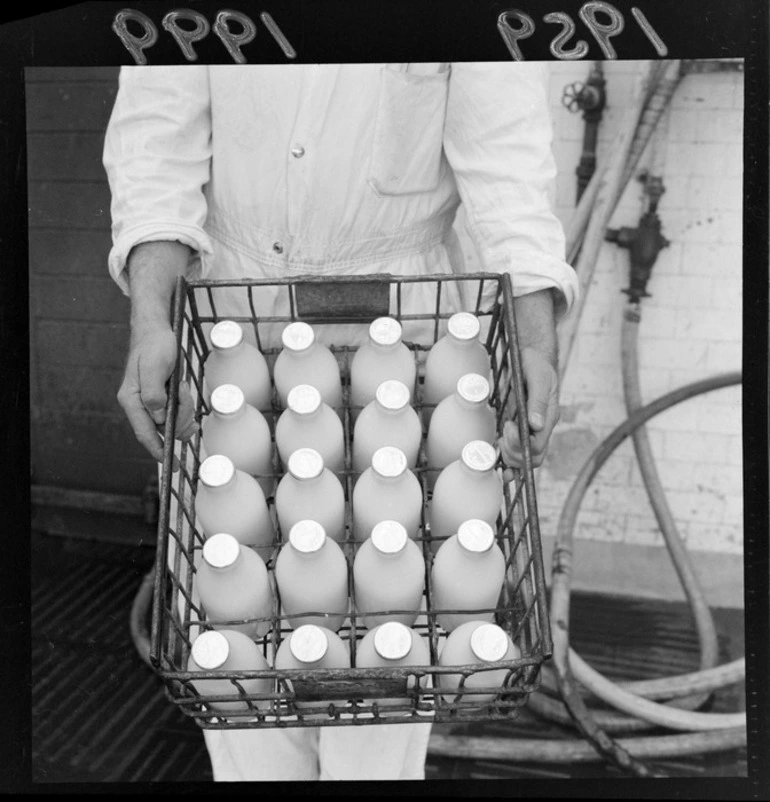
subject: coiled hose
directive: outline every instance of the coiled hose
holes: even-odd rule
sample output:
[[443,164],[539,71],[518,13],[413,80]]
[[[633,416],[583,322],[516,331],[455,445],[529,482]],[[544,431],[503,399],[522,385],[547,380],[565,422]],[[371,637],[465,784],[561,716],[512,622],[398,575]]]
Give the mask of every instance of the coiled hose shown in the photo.
[[[546,760],[550,762],[586,760],[590,750],[597,759],[606,758],[628,772],[640,776],[664,776],[642,764],[638,758],[702,753],[746,745],[745,714],[709,714],[688,712],[702,706],[714,689],[743,680],[745,673],[744,659],[716,668],[717,642],[713,619],[669,509],[649,445],[644,423],[651,417],[692,396],[742,381],[739,373],[698,382],[671,393],[642,408],[638,377],[637,338],[640,315],[637,303],[625,310],[622,335],[623,386],[628,418],[589,459],[573,487],[562,511],[554,556],[551,608],[555,672],[543,667],[543,690],[562,696],[562,702],[541,692],[530,695],[529,708],[550,720],[577,727],[591,745],[559,740],[554,742],[506,739],[501,747],[507,758],[519,761]],[[692,612],[700,642],[700,672],[637,683],[612,683],[590,667],[569,646],[568,635],[572,532],[583,496],[598,470],[618,445],[631,434],[649,499]],[[682,77],[679,62],[653,62],[636,101],[627,113],[625,126],[615,143],[610,167],[595,173],[577,207],[567,238],[567,258],[578,270],[584,301],[609,218]],[[432,738],[431,748],[442,754],[489,759],[501,749],[488,739],[464,739],[453,753],[445,739]],[[564,374],[583,305],[560,333],[560,379]],[[607,733],[647,730],[658,726],[684,731],[688,734],[613,741]],[[583,698],[592,694],[622,712],[590,711]],[[656,705],[651,699],[671,700],[668,705]]]

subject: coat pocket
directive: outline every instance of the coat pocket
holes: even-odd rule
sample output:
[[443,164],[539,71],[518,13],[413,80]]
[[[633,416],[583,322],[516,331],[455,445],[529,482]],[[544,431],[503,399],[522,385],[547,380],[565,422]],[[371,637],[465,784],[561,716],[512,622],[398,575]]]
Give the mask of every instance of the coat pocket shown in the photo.
[[379,196],[395,196],[435,190],[441,180],[443,167],[442,146],[450,70],[446,69],[428,74],[415,74],[386,66],[381,70],[378,103],[369,166],[368,183]]

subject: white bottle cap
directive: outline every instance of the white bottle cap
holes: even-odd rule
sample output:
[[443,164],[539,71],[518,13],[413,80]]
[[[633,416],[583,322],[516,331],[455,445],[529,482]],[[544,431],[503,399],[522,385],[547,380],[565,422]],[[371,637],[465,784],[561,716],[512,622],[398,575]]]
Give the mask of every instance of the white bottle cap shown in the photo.
[[315,335],[312,327],[308,324],[300,321],[296,321],[287,325],[282,332],[282,341],[285,348],[294,351],[303,351],[309,348],[313,343],[315,339]]
[[245,402],[245,398],[244,394],[240,388],[233,384],[222,384],[215,388],[211,395],[211,404],[213,409],[218,413],[222,415],[232,415],[238,412],[243,406]]
[[210,565],[215,568],[223,568],[232,565],[240,554],[240,543],[235,537],[227,533],[217,533],[206,539],[203,546],[202,553],[203,559]]
[[382,317],[373,321],[369,328],[369,334],[373,342],[377,344],[386,346],[398,343],[402,335],[402,328],[400,324],[396,319],[389,317]]
[[303,553],[313,553],[321,549],[325,542],[326,538],[326,534],[322,525],[314,520],[300,520],[292,526],[289,535],[289,542],[293,548]]
[[408,465],[406,455],[400,448],[393,446],[383,446],[375,451],[373,455],[371,464],[374,471],[381,476],[388,478],[395,478],[403,474],[406,470]]
[[290,455],[288,461],[288,469],[290,474],[297,479],[302,480],[314,479],[321,475],[324,469],[324,464],[322,455],[316,450],[309,448],[299,448]]
[[461,398],[470,403],[480,403],[484,402],[488,399],[490,390],[489,383],[484,377],[479,374],[472,373],[463,375],[458,381],[456,389]]
[[394,411],[404,408],[410,402],[410,393],[408,387],[402,381],[390,379],[383,382],[377,387],[375,396],[378,403],[387,409]]
[[497,662],[504,659],[509,647],[509,642],[506,633],[497,625],[485,623],[477,627],[471,634],[470,643],[471,650],[479,660],[486,662]]
[[193,643],[191,649],[191,655],[196,664],[203,670],[215,670],[221,667],[229,655],[230,648],[227,638],[221,633],[217,631],[207,631],[200,634]]
[[223,320],[214,325],[210,333],[210,339],[213,347],[220,350],[226,350],[234,348],[242,342],[243,338],[243,331],[241,327],[237,322],[228,320]]
[[462,547],[471,552],[481,553],[489,551],[492,547],[495,541],[495,534],[493,528],[485,521],[478,519],[471,519],[459,524],[457,535],[458,541]]
[[313,625],[302,625],[290,634],[289,648],[291,653],[299,662],[314,663],[322,659],[328,649],[328,637],[322,629]]
[[468,341],[478,338],[480,331],[480,321],[474,314],[466,312],[460,312],[451,316],[448,321],[448,330],[451,335],[459,340]]
[[385,520],[377,523],[373,528],[370,536],[374,547],[379,551],[385,554],[394,554],[403,550],[406,545],[408,539],[408,535],[404,526],[397,521],[391,520]]
[[497,452],[494,446],[482,440],[475,440],[469,442],[464,446],[460,457],[467,467],[473,470],[480,471],[486,471],[493,468],[497,460]]
[[302,384],[294,387],[290,390],[287,396],[287,407],[297,414],[310,414],[316,411],[320,406],[322,399],[320,392],[313,385]]
[[202,483],[207,486],[213,488],[222,487],[232,480],[235,474],[235,467],[232,461],[226,455],[212,455],[204,460],[199,469],[199,477]]
[[410,629],[400,622],[392,621],[380,625],[375,631],[373,637],[373,644],[376,651],[382,658],[389,660],[405,659],[412,647],[412,638]]

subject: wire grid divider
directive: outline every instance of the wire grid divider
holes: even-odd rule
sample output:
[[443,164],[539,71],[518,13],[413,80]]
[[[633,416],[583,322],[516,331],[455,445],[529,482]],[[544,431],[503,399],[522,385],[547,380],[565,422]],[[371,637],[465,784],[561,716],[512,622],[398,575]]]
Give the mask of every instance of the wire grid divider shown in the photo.
[[[512,719],[540,681],[540,666],[553,653],[532,465],[524,409],[525,400],[510,276],[476,272],[464,276],[303,278],[279,280],[217,281],[179,279],[172,316],[179,356],[169,387],[160,494],[159,537],[155,568],[150,660],[171,701],[203,728],[236,729],[420,722],[462,722]],[[210,350],[204,327],[228,318],[253,331],[255,343],[272,363],[280,349],[264,347],[266,325],[280,328],[298,319],[316,327],[352,322],[366,328],[374,318],[389,314],[403,324],[414,321],[421,325],[422,339],[404,340],[421,366],[429,349],[445,331],[447,319],[456,311],[472,311],[479,319],[491,366],[490,403],[495,411],[499,435],[506,420],[516,420],[523,445],[523,468],[513,470],[513,480],[503,482],[504,503],[497,521],[496,539],[505,557],[505,579],[497,607],[472,612],[489,613],[521,650],[521,658],[479,665],[440,666],[438,659],[448,635],[435,620],[441,611],[433,605],[431,575],[433,557],[428,520],[430,492],[423,436],[416,472],[424,494],[419,542],[425,561],[425,588],[422,612],[412,629],[429,642],[431,665],[376,668],[191,671],[188,667],[192,642],[201,631],[212,628],[195,596],[194,579],[205,536],[196,523],[194,503],[201,457],[201,427],[187,443],[173,438],[179,403],[178,386],[181,379],[189,384],[199,422],[210,412],[204,397],[205,360]],[[351,665],[355,667],[356,647],[367,630],[356,610],[352,577],[354,546],[350,500],[357,475],[350,468],[354,408],[349,405],[349,369],[354,346],[332,345],[343,378],[346,467],[342,477],[346,501],[346,538],[341,544],[348,562],[349,616],[338,633],[350,649]],[[280,643],[292,630],[282,610],[273,566],[288,533],[281,533],[271,496],[268,501],[278,535],[267,567],[275,602],[268,634],[256,641],[270,666]],[[426,311],[410,312],[401,301],[409,283],[426,283],[434,291],[435,303]],[[284,295],[285,315],[258,315],[255,299],[265,286]],[[249,316],[222,314],[219,296],[223,291],[247,295]],[[475,299],[462,310],[449,307],[447,284],[462,285],[463,298]],[[255,694],[242,683],[266,679],[272,691]],[[419,377],[411,405],[420,413],[425,407]],[[273,387],[272,431],[282,409]],[[280,479],[283,470],[273,442],[274,482]],[[219,629],[246,621],[217,622]],[[394,615],[402,611],[390,610],[367,614]],[[482,688],[478,681],[483,675],[491,678]],[[310,609],[300,615],[327,615]],[[495,300],[485,304],[491,289]],[[473,686],[465,682],[473,674]]]

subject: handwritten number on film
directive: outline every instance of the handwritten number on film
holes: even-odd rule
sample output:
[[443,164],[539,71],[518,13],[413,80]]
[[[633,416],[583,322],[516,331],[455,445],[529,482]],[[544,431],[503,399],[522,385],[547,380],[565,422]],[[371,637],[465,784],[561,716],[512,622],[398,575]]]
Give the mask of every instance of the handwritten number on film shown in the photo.
[[[619,58],[610,40],[624,30],[625,20],[622,14],[611,4],[602,0],[592,0],[581,6],[578,14],[581,20],[599,45],[605,58],[611,60]],[[500,13],[497,24],[498,30],[514,60],[521,61],[525,58],[519,43],[535,34],[536,25],[531,16],[516,8]],[[547,23],[561,25],[562,29],[553,39],[550,44],[550,51],[554,57],[560,60],[570,60],[581,59],[587,55],[589,48],[585,41],[579,39],[572,48],[565,47],[575,34],[576,28],[574,21],[566,12],[553,12],[545,15],[542,20]],[[668,49],[640,9],[633,7],[631,12],[636,22],[652,44],[659,56],[664,58],[668,53]],[[601,20],[600,15],[604,16],[606,21]]]
[[[212,26],[202,13],[191,9],[177,9],[166,14],[162,20],[162,28],[172,36],[186,60],[192,62],[197,60],[194,44],[206,38],[212,31],[221,41],[234,61],[240,64],[247,63],[242,48],[257,37],[257,26],[246,14],[232,10],[219,11]],[[580,7],[577,15],[596,41],[606,59],[618,59],[617,53],[610,40],[624,30],[626,22],[622,14],[611,4],[602,0],[590,0]],[[158,41],[159,33],[155,24],[146,14],[132,9],[123,9],[116,14],[112,24],[113,29],[137,64],[145,66],[148,62],[145,52]],[[575,22],[569,14],[558,11],[544,14],[543,23],[562,26],[550,43],[550,53],[559,60],[573,60],[585,58],[589,50],[588,44],[581,38],[568,47],[576,32]],[[500,14],[497,21],[497,28],[513,58],[519,62],[525,58],[519,43],[535,34],[536,25],[531,16],[514,7]],[[660,57],[668,55],[668,49],[641,10],[634,6],[631,11],[633,17]],[[288,59],[296,59],[296,52],[269,13],[261,12],[260,20]]]
[[[197,60],[194,44],[206,38],[212,30],[221,41],[234,61],[240,64],[247,63],[241,48],[255,39],[258,29],[251,18],[239,11],[225,10],[218,12],[213,27],[204,15],[192,9],[177,9],[166,14],[162,20],[162,27],[173,37],[186,60],[192,62]],[[114,18],[112,28],[138,65],[146,65],[148,61],[145,51],[156,43],[159,35],[157,27],[147,15],[132,9],[122,9]],[[296,52],[269,13],[264,12],[259,15],[261,21],[289,59],[296,58]],[[128,28],[130,23],[134,32]]]

